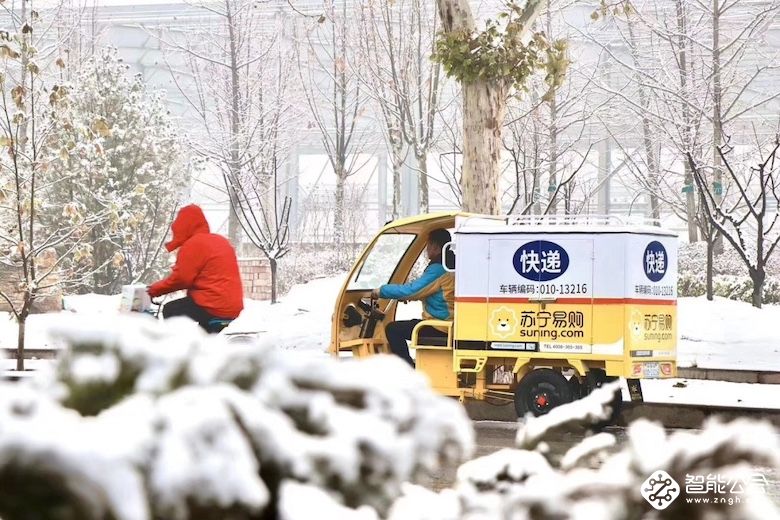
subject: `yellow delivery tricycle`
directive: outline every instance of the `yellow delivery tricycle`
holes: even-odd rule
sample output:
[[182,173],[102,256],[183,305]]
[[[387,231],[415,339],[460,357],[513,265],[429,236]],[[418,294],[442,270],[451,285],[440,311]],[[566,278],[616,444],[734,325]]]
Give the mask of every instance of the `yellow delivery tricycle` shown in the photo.
[[[409,217],[388,223],[367,246],[355,263],[337,299],[332,322],[331,354],[361,357],[388,351],[384,327],[395,319],[398,301],[371,298],[371,291],[385,283],[404,284],[424,250],[429,232],[442,227],[453,231],[453,241],[444,246],[447,271],[454,271],[455,287],[454,314],[451,321],[425,320],[414,329],[410,346],[416,353],[416,370],[426,373],[435,389],[445,395],[481,400],[491,398],[513,401],[518,415],[542,415],[556,406],[578,399],[609,380],[626,377],[632,400],[641,400],[640,378],[676,378],[677,296],[677,235],[647,221],[635,222],[615,216],[485,216],[448,212]],[[428,325],[447,331],[446,335],[428,338],[419,333]]]

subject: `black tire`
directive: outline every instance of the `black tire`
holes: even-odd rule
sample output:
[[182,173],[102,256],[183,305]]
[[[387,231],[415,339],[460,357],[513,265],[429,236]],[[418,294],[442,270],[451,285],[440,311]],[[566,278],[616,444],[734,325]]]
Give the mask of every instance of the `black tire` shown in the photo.
[[515,409],[518,417],[523,417],[529,412],[537,417],[545,414],[555,407],[572,402],[572,389],[568,380],[559,372],[546,368],[529,371],[521,380],[515,389],[514,399]]
[[[623,408],[623,402],[622,391],[618,391],[610,403],[611,409],[611,413],[608,419],[594,424],[593,427],[596,431],[600,431],[609,426],[617,424],[621,415]],[[600,369],[590,369],[586,375],[586,384],[588,393],[605,384],[611,382],[615,381],[619,378],[607,376],[604,370]]]
[[585,396],[587,392],[583,384],[575,374],[567,381],[571,390],[572,396],[572,401],[575,401]]

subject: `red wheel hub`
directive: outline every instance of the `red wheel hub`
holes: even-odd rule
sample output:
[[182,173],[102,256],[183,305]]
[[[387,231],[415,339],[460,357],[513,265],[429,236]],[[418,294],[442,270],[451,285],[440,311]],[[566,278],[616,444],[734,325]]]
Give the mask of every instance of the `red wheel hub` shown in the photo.
[[540,407],[545,407],[548,403],[549,402],[547,396],[544,394],[542,394],[537,396],[535,400],[536,404]]

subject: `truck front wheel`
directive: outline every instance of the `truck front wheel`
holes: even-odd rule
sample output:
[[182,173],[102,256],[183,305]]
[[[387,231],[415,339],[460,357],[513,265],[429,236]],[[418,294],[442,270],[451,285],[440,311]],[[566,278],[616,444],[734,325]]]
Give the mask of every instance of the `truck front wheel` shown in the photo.
[[571,402],[573,399],[571,386],[567,380],[560,372],[547,368],[542,368],[528,372],[521,380],[515,389],[514,398],[515,409],[518,417],[523,417],[529,412],[536,416],[544,415],[557,406]]

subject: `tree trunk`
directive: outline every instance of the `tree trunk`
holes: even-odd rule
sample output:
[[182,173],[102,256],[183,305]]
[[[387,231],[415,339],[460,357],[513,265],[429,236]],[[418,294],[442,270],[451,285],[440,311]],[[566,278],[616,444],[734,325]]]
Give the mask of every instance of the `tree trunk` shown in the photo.
[[21,372],[25,370],[24,365],[25,330],[27,314],[25,313],[21,313],[17,321],[18,325],[17,350],[16,359],[17,359],[16,370]]
[[278,263],[275,258],[269,258],[270,269],[271,275],[271,304],[277,304],[277,271]]
[[399,165],[393,164],[393,184],[392,207],[392,219],[396,220],[400,217],[401,197],[401,166]]
[[557,159],[558,152],[557,145],[557,139],[558,129],[555,121],[557,117],[557,105],[554,97],[549,102],[551,122],[549,129],[549,138],[550,142],[549,151],[549,162],[548,175],[549,179],[548,194],[551,198],[549,205],[549,209],[548,213],[553,215],[557,213],[557,202],[556,198],[557,182],[557,168],[558,164]]
[[345,185],[346,179],[342,172],[337,172],[337,179],[335,195],[334,221],[333,224],[333,242],[336,247],[337,255],[337,262],[340,266],[345,263],[344,252],[344,237],[345,233],[344,226],[344,209]]
[[765,277],[765,273],[764,268],[760,267],[756,269],[752,268],[748,270],[753,283],[752,300],[752,305],[757,308],[761,308],[763,301],[763,288]]
[[[722,135],[722,97],[721,74],[720,52],[719,45],[719,32],[720,10],[719,0],[713,0],[712,17],[713,37],[713,53],[712,57],[713,79],[713,177],[716,186],[720,186],[720,191],[717,189],[713,190],[716,204],[720,204],[722,200],[722,192],[723,172],[720,155],[718,150],[721,145]],[[723,238],[714,229],[715,239],[715,251],[719,253],[723,252]]]
[[[533,149],[532,158],[533,162],[532,173],[532,190],[531,197],[532,207],[531,214],[536,215],[541,215],[541,198],[540,175],[541,152],[540,135],[540,130],[538,127],[539,118],[535,108],[531,114],[532,122],[532,143]],[[531,101],[536,102],[536,97],[534,93]]]
[[230,2],[226,2],[226,17],[229,39],[231,80],[230,78],[231,100],[230,119],[231,123],[230,142],[230,163],[229,167],[230,175],[229,182],[234,184],[227,186],[230,206],[228,222],[228,238],[234,248],[239,249],[241,238],[241,231],[238,216],[240,202],[236,194],[242,181],[241,177],[240,158],[241,120],[240,99],[241,101],[238,55],[238,44],[233,21],[233,15]]
[[419,175],[420,210],[420,213],[427,213],[429,210],[429,185],[428,178],[427,155],[416,155],[416,158]]
[[[463,101],[463,163],[461,180],[462,202],[463,210],[476,213],[497,214],[501,212],[499,193],[500,162],[502,145],[501,134],[506,112],[506,99],[509,86],[506,81],[498,80],[487,81],[477,80],[462,83]],[[470,34],[476,27],[469,0],[437,0],[439,15],[445,33],[461,32]],[[520,18],[523,24],[523,31],[519,36],[522,40],[527,36],[534,21],[544,6],[544,0],[527,0]]]
[[463,211],[469,212],[496,215],[500,213],[499,186],[501,147],[501,132],[505,117],[507,89],[505,85],[480,81],[463,84],[463,165],[461,181]]
[[[689,88],[689,74],[687,46],[687,23],[688,19],[684,0],[676,0],[678,60],[677,64],[680,77],[680,93],[687,100],[691,99]],[[684,161],[684,184],[691,188],[686,194],[686,214],[689,239],[691,243],[698,241],[698,232],[696,224],[696,210],[695,197],[692,189],[694,185],[693,177],[688,161]],[[686,153],[691,151],[692,137],[693,117],[689,106],[684,101],[682,112],[682,135],[683,147]]]
[[[638,85],[638,93],[641,107],[643,112],[642,123],[643,142],[647,161],[648,170],[646,181],[649,193],[651,214],[651,219],[660,220],[660,206],[658,194],[658,163],[655,151],[650,121],[647,115],[649,111],[649,105],[648,94],[642,82],[642,77],[638,72],[635,76],[635,80]],[[644,74],[645,70],[642,67],[642,62],[638,54],[638,49],[639,45],[634,31],[634,22],[633,17],[628,17],[628,22],[627,24],[631,46],[631,52],[635,68]]]
[[714,298],[713,279],[714,263],[714,245],[712,239],[707,239],[707,253],[706,276],[706,296],[707,300],[712,301]]
[[[553,215],[557,214],[557,186],[558,146],[557,139],[558,135],[557,118],[558,110],[556,96],[554,93],[548,103],[550,114],[550,124],[548,130],[549,143],[548,188],[548,196],[550,197],[548,213]],[[546,16],[547,34],[552,36],[552,17],[551,0],[547,0],[547,12]]]
[[393,148],[392,167],[393,171],[392,192],[392,220],[397,220],[401,214],[401,173],[404,162],[404,157],[402,151],[394,147]]

